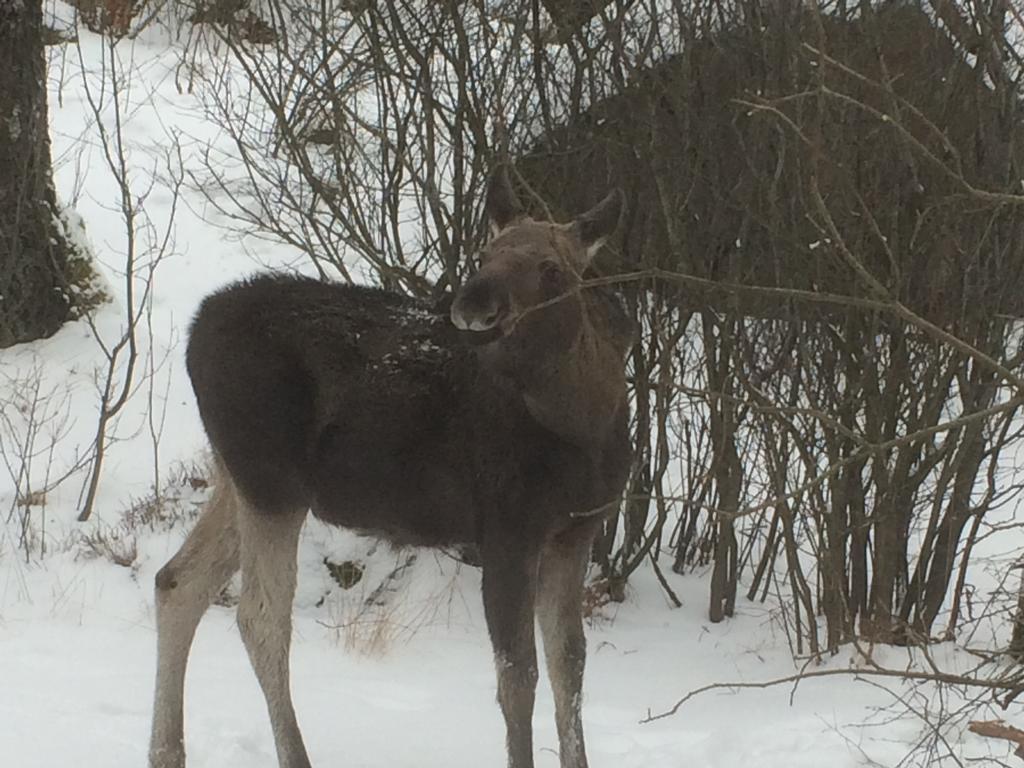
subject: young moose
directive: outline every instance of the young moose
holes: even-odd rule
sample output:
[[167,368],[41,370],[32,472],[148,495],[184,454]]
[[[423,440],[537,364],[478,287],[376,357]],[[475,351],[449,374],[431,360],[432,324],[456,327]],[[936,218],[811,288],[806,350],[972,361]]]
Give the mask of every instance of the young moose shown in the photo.
[[281,768],[310,767],[290,695],[289,654],[297,543],[307,510],[328,523],[364,530],[395,542],[431,546],[474,544],[480,554],[486,620],[496,659],[498,699],[506,724],[510,768],[533,768],[532,717],[537,676],[534,618],[539,622],[554,698],[562,768],[587,768],[580,707],[585,651],[580,598],[590,547],[605,510],[614,507],[624,487],[630,454],[624,360],[633,332],[618,300],[603,292],[578,288],[591,256],[616,227],[623,207],[619,190],[570,224],[541,223],[524,216],[504,172],[493,178],[487,200],[494,236],[481,254],[479,271],[456,293],[448,317],[414,300],[384,291],[269,275],[228,287],[206,299],[193,322],[187,353],[188,369],[219,472],[214,495],[184,545],[156,576],[158,660],[150,768],[183,768],[183,684],[188,653],[198,621],[226,581],[241,567],[242,584],[237,623],[267,704]]

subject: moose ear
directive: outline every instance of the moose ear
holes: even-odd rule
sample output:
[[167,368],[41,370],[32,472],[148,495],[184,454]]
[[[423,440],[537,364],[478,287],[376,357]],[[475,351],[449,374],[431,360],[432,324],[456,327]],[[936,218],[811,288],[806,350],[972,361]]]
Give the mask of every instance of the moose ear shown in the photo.
[[507,166],[501,165],[492,173],[487,194],[486,203],[487,214],[489,218],[492,235],[496,234],[517,219],[526,214],[512,186],[508,173]]
[[620,189],[615,188],[599,203],[593,208],[575,219],[571,226],[578,236],[586,252],[584,267],[588,265],[593,257],[606,240],[614,234],[617,229],[625,207],[625,195]]

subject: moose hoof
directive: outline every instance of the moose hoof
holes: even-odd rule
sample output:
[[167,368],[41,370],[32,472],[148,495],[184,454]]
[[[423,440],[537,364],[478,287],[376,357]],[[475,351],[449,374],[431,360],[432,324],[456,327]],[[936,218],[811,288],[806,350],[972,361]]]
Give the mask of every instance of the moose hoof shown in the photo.
[[149,768],[185,768],[185,757],[184,750],[180,748],[162,748],[150,750],[149,759]]

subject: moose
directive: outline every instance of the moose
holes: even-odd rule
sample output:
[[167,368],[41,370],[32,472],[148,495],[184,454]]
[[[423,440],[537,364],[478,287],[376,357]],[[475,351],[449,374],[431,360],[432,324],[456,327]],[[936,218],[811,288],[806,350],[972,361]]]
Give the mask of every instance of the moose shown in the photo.
[[582,275],[623,214],[623,194],[617,189],[573,222],[561,224],[530,219],[515,194],[506,170],[493,173],[485,202],[492,230],[475,273],[455,292],[447,309],[387,291],[270,273],[237,283],[206,297],[192,323],[186,363],[216,465],[213,494],[182,547],[156,575],[157,673],[149,762],[151,768],[184,768],[183,693],[187,659],[197,625],[208,606],[238,569],[242,575],[236,623],[267,704],[280,768],[310,768],[290,694],[289,657],[299,532],[308,512],[328,523],[371,533],[398,544],[475,547],[482,570],[483,604],[497,670],[497,698],[505,723],[510,768],[533,768],[532,718],[538,674],[534,619],[540,628],[554,699],[561,768],[587,768],[580,702],[586,652],[581,603],[591,544],[607,512],[616,508],[626,482],[631,455],[625,361],[635,331],[619,299],[609,291],[583,285]]

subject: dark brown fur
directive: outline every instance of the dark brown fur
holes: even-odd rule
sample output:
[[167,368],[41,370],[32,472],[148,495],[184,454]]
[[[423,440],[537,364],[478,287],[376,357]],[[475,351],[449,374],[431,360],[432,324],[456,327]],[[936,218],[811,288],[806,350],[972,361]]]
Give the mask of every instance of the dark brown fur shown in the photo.
[[585,655],[580,602],[589,549],[602,512],[614,507],[625,484],[630,454],[624,360],[632,335],[625,312],[613,296],[580,288],[580,275],[620,217],[621,192],[567,226],[525,219],[503,173],[495,179],[488,202],[497,235],[482,253],[480,269],[453,298],[449,314],[393,293],[279,275],[262,276],[227,288],[205,300],[193,324],[186,358],[200,412],[223,478],[217,493],[184,546],[157,576],[158,674],[150,764],[155,768],[184,766],[182,689],[189,645],[199,618],[226,578],[240,566],[244,577],[238,623],[268,706],[282,768],[308,768],[309,762],[289,695],[288,656],[297,535],[307,510],[329,523],[369,531],[394,542],[433,546],[475,544],[482,564],[485,614],[497,661],[498,697],[506,722],[509,763],[512,768],[532,768],[532,712],[537,675],[534,618],[540,623],[554,696],[563,768],[586,768],[579,704]]
[[[496,354],[492,365],[481,362],[494,350],[485,350],[426,304],[379,290],[270,274],[232,286],[206,299],[195,320],[188,349],[188,367],[210,442],[247,500],[265,515],[306,506],[326,522],[372,532],[395,542],[432,546],[482,542],[488,528],[537,538],[572,523],[571,514],[614,501],[622,487],[628,454],[625,400],[599,440],[581,446],[545,428],[531,416],[521,396],[524,377],[539,377],[543,359],[532,343]],[[596,295],[587,299],[589,311],[616,312],[614,300]],[[588,400],[582,396],[563,405],[570,409]],[[494,344],[513,348],[514,338]]]

